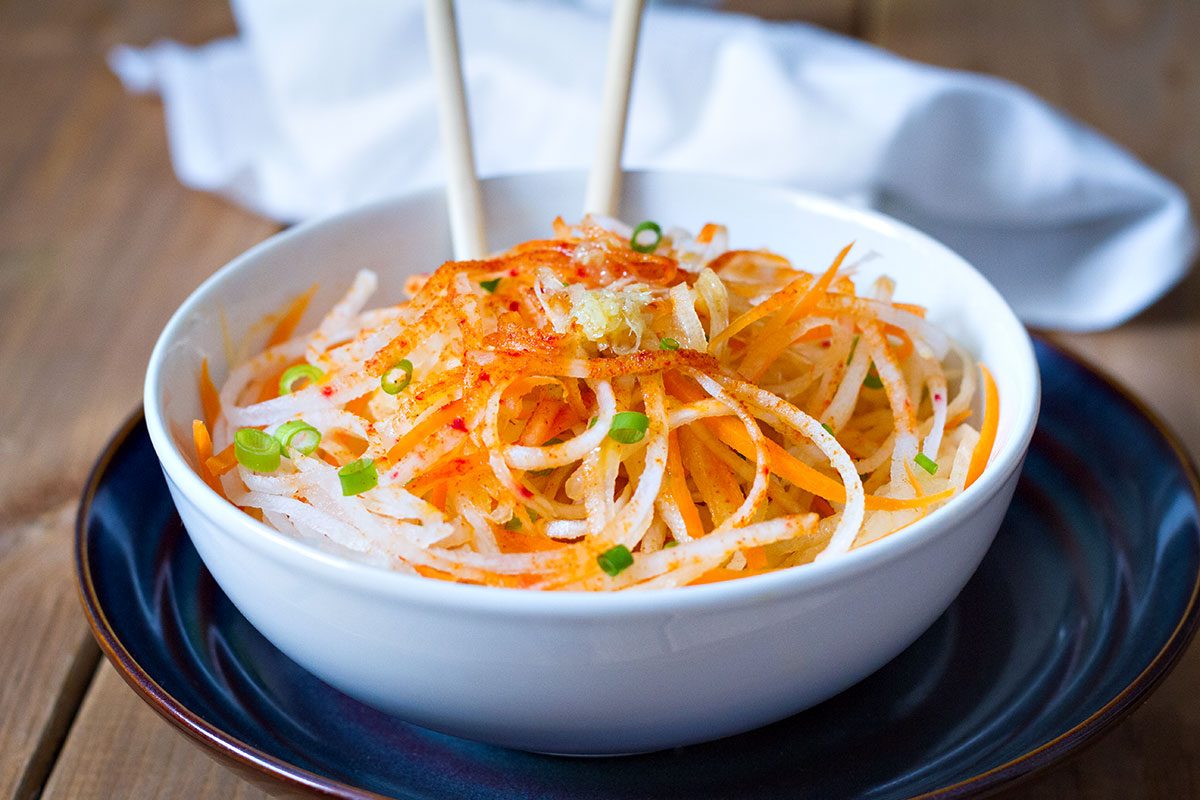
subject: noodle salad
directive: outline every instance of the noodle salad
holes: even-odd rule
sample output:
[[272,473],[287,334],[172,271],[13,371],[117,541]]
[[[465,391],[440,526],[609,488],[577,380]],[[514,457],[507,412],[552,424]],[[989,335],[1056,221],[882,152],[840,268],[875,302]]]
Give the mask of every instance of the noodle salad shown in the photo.
[[634,229],[616,220],[589,217],[573,227],[557,218],[551,239],[530,241],[484,260],[451,262],[407,282],[408,301],[365,311],[378,279],[365,269],[312,333],[294,335],[313,292],[301,296],[279,315],[265,351],[234,368],[218,393],[203,363],[199,388],[205,418],[192,424],[199,471],[211,488],[270,527],[323,548],[405,573],[464,583],[546,590],[612,590],[678,587],[761,574],[843,554],[924,518],[971,484],[985,468],[996,434],[999,401],[992,377],[961,346],[926,320],[924,307],[893,301],[894,282],[881,277],[859,294],[849,244],[826,267],[807,272],[772,252],[729,249],[726,228],[708,223],[696,235],[644,221]]

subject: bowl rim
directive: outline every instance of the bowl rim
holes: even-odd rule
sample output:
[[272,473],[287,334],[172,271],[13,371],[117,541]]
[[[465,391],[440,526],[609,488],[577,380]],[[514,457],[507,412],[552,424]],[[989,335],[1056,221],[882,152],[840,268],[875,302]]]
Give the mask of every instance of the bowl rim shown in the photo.
[[[974,275],[1010,325],[1021,333],[1011,344],[1025,373],[1025,396],[1014,394],[1004,408],[1019,409],[1011,432],[978,480],[940,509],[897,532],[834,558],[762,575],[704,585],[628,592],[539,591],[444,582],[353,561],[293,538],[253,518],[213,491],[185,460],[168,430],[161,409],[163,364],[174,340],[198,306],[217,293],[228,276],[249,269],[262,255],[296,239],[407,203],[442,202],[442,187],[428,187],[310,220],[272,235],[226,263],[192,291],[166,323],[150,355],[144,386],[144,408],[151,441],[167,478],[216,528],[267,557],[281,558],[295,568],[322,572],[325,578],[364,592],[422,605],[448,606],[498,615],[605,617],[647,612],[660,613],[715,606],[726,608],[768,601],[780,595],[811,591],[851,578],[924,547],[949,534],[997,494],[1020,467],[1033,434],[1040,403],[1040,378],[1032,342],[1023,324],[988,279],[949,247],[910,225],[878,211],[854,207],[822,195],[768,183],[698,173],[663,170],[626,170],[627,185],[648,180],[696,180],[736,190],[772,194],[799,209],[851,221],[920,246],[938,258]],[[482,181],[485,191],[525,181],[560,180],[578,171],[549,171],[492,176]],[[996,376],[1001,387],[1009,383],[1005,376]]]

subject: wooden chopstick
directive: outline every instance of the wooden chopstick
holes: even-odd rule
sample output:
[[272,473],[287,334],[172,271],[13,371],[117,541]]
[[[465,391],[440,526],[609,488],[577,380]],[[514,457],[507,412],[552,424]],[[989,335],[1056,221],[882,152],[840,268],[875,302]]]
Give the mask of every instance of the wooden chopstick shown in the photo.
[[609,216],[616,216],[621,190],[622,177],[621,161],[628,110],[629,99],[644,0],[616,0],[609,43],[599,136],[586,191],[585,212]]
[[456,260],[481,259],[487,252],[480,191],[475,166],[453,0],[425,0],[427,38],[437,87],[440,135],[447,174],[447,199],[454,255]]

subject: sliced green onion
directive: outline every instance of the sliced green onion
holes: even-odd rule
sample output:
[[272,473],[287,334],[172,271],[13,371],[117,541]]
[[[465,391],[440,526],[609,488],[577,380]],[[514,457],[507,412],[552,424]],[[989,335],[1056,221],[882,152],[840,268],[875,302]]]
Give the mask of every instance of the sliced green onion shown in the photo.
[[829,425],[825,423],[821,423],[822,428],[824,428],[826,432],[827,432],[832,435],[835,434],[833,430]]
[[281,455],[280,444],[275,438],[256,428],[241,428],[234,435],[235,456],[239,463],[254,471],[268,473],[277,470],[280,465]]
[[544,468],[532,471],[527,474],[534,477],[543,477],[553,472],[555,468]]
[[316,366],[309,364],[301,364],[290,367],[284,371],[280,378],[279,385],[279,391],[281,395],[289,394],[301,388],[307,384],[316,383],[324,376],[324,372]]
[[302,420],[292,420],[278,427],[273,435],[284,452],[290,447],[305,455],[309,455],[316,450],[322,438],[319,430]]
[[633,555],[625,545],[617,545],[596,557],[597,561],[602,570],[610,576],[614,577],[634,563]]
[[378,482],[377,470],[373,458],[360,458],[341,467],[338,471],[343,496],[351,496],[359,494],[374,488]]
[[480,285],[487,293],[494,293],[498,287],[501,279],[498,278],[478,282]]
[[938,464],[923,453],[918,453],[914,459],[915,463],[927,472],[928,474],[933,475],[937,472]]
[[644,413],[627,411],[615,414],[608,435],[613,440],[626,444],[631,444],[642,440],[648,428],[649,422],[648,417]]
[[660,339],[660,350],[674,351],[679,349],[680,345],[678,341],[673,338],[668,337]]
[[860,340],[860,335],[855,335],[853,338],[850,350],[846,360],[846,364],[849,365],[852,360],[854,356]]
[[560,444],[564,441],[561,438],[556,436],[549,439],[544,442],[542,446],[548,446]]
[[381,387],[386,394],[395,395],[407,388],[412,381],[413,365],[408,359],[402,359],[385,372],[381,377]]
[[[630,242],[631,248],[637,252],[642,253],[652,253],[656,250],[662,239],[662,229],[658,224],[652,221],[644,221],[635,227],[631,235]],[[639,243],[639,235],[646,231],[651,231],[654,235],[653,242]]]
[[678,542],[676,540],[672,540],[664,543],[663,549],[668,549],[673,548],[678,546]]
[[589,429],[593,428],[598,420],[598,416],[593,416],[589,421],[587,427]]
[[864,386],[871,389],[879,389],[883,388],[883,384],[880,378],[872,367],[863,382]]

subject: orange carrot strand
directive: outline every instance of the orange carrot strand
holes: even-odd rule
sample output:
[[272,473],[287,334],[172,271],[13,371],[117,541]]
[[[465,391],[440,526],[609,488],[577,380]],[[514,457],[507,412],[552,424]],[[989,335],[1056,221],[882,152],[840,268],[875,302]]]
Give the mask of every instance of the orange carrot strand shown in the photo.
[[314,284],[308,290],[294,298],[283,312],[267,340],[266,347],[272,347],[291,339],[311,300],[318,288],[318,284]]
[[214,427],[221,412],[221,405],[218,392],[211,377],[208,366],[207,358],[202,358],[198,380],[201,405],[205,423],[210,429]]
[[998,429],[999,407],[998,389],[990,372],[985,365],[980,364],[984,388],[984,400],[983,419],[980,432],[980,437],[973,451],[964,486],[971,486],[984,471],[994,446]]

